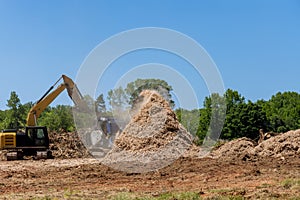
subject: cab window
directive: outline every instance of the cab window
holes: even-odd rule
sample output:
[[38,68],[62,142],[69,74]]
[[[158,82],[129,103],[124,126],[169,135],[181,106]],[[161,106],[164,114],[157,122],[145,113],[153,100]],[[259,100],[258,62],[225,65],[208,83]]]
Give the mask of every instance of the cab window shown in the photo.
[[38,129],[37,132],[37,139],[42,139],[46,136],[44,134],[44,130],[42,129]]

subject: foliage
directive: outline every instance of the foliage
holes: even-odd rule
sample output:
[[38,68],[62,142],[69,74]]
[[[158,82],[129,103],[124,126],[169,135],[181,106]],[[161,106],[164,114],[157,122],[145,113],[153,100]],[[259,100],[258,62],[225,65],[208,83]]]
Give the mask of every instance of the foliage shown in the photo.
[[5,129],[5,126],[4,122],[6,115],[6,111],[4,111],[0,110],[0,130]]
[[268,101],[259,101],[258,103],[262,105],[264,110],[266,113],[267,119],[270,124],[268,128],[270,131],[279,132],[285,132],[289,130],[293,130],[299,128],[300,126],[300,94],[299,94],[295,92],[283,92],[285,93],[278,92],[277,94],[272,96],[272,98]]
[[108,100],[111,107],[115,109],[122,109],[128,107],[128,97],[125,92],[123,88],[121,86],[117,88],[108,92]]
[[[266,114],[263,110],[261,105],[250,101],[247,103],[245,102],[245,98],[235,91],[228,89],[223,97],[218,94],[213,94],[205,99],[204,104],[204,108],[200,110],[199,127],[197,132],[197,136],[201,142],[208,134],[212,139],[216,139],[218,135],[217,134],[221,132],[221,139],[232,139],[240,137],[248,137],[254,139],[258,136],[258,132],[260,128],[265,129],[269,126],[266,118]],[[220,131],[223,122],[219,119],[226,113],[225,122],[222,129]],[[224,102],[226,102],[226,109],[224,109]]]
[[174,102],[171,98],[171,96],[170,92],[172,91],[172,87],[165,81],[160,79],[137,79],[136,81],[128,83],[126,88],[125,89],[126,94],[128,97],[128,101],[129,105],[133,106],[139,95],[143,90],[148,89],[154,90],[160,93],[170,104],[172,108],[174,106]]
[[286,179],[281,182],[282,187],[286,189],[289,189],[293,188],[293,187],[298,189],[299,188],[300,190],[300,179]]
[[70,106],[60,105],[55,106],[57,107],[49,107],[43,114],[38,121],[40,126],[45,126],[49,129],[59,131],[57,130],[73,131],[76,129],[75,128],[72,115],[72,111]]
[[[293,92],[276,93],[269,101],[261,100],[254,102],[250,101],[246,102],[244,97],[236,91],[228,89],[224,95],[213,94],[205,98],[202,109],[187,110],[180,108],[175,110],[178,119],[192,135],[196,135],[200,144],[205,139],[210,139],[214,140],[218,138],[221,131],[221,139],[232,139],[242,137],[257,138],[259,129],[264,129],[265,131],[284,132],[289,130],[298,129],[300,126],[300,94]],[[111,106],[117,106],[113,109],[129,109],[142,89],[156,89],[165,92],[164,97],[171,98],[170,92],[173,88],[164,81],[156,79],[139,79],[134,82],[129,83],[125,89],[121,87],[114,90],[110,90],[108,94],[108,99]],[[8,110],[0,111],[0,129],[13,128],[17,128],[26,125],[26,120],[27,114],[34,103],[29,102],[22,105],[18,95],[13,91],[7,101]],[[72,110],[71,106],[59,105],[55,107],[49,107],[43,112],[38,120],[38,124],[46,126],[51,130],[58,130],[63,129],[67,131],[73,131],[75,127],[73,120]],[[85,96],[84,98],[88,108],[86,113],[75,113],[77,119],[76,124],[80,127],[91,127],[95,126],[95,116],[92,116],[90,111],[96,111],[96,116],[112,116],[111,111],[107,111],[103,93],[95,100],[89,96]],[[226,114],[224,125],[221,119]]]
[[226,114],[226,110],[225,101],[226,99],[218,94],[214,93],[210,97],[206,97],[204,103],[204,108],[200,110],[199,126],[197,131],[197,135],[201,143],[205,138],[208,139],[217,140],[222,129],[222,126],[224,122],[224,115]]
[[256,139],[258,136],[259,129],[265,129],[267,128],[267,124],[266,115],[261,106],[257,104],[255,104],[250,101],[247,103],[242,103],[234,106],[227,112],[225,124],[222,133],[222,139],[230,139],[242,137],[247,137],[252,139]]
[[8,100],[7,101],[7,107],[10,109],[2,113],[2,118],[3,118],[0,125],[2,129],[3,128],[17,128],[25,125],[24,111],[24,107],[22,105],[18,96],[15,91],[12,91],[10,95],[10,99]]
[[95,102],[95,109],[96,113],[100,113],[101,114],[106,112],[106,107],[105,103],[104,96],[103,94],[100,94],[97,98]]
[[[290,130],[298,129],[300,126],[300,94],[293,92],[278,93],[272,97],[269,101],[260,100],[256,102],[252,102],[250,101],[246,102],[244,97],[236,91],[228,89],[224,95],[213,94],[205,98],[202,109],[190,111],[182,109],[177,109],[175,112],[180,122],[194,135],[194,130],[197,129],[196,134],[198,138],[197,143],[201,144],[207,136],[210,138],[215,139],[222,126],[222,122],[220,118],[225,112],[226,114],[224,126],[221,131],[220,139],[233,139],[241,137],[247,137],[253,139],[257,139],[259,136],[259,129],[263,129],[265,131],[284,132]],[[226,113],[224,108],[224,100],[226,102]],[[194,119],[198,119],[198,123],[195,123]],[[185,120],[183,115],[186,115]]]
[[173,199],[180,200],[198,200],[202,199],[197,192],[181,192],[167,193],[163,193],[154,197],[149,195],[148,196],[135,194],[135,193],[122,192],[112,196],[112,197],[108,199],[117,200],[175,200]]
[[[0,112],[0,128],[2,129],[17,128],[22,127],[26,125],[26,121],[27,115],[33,104],[31,101],[22,105],[19,98],[14,90],[11,94],[10,98],[7,102],[7,107],[10,109]],[[51,130],[58,130],[63,129],[67,131],[73,131],[75,128],[72,115],[71,106],[59,105],[55,107],[50,107],[46,108],[44,112],[43,112],[38,120],[38,124],[42,126],[47,126]]]
[[117,109],[122,110],[130,108],[132,108],[138,99],[139,95],[143,90],[147,89],[154,90],[158,92],[168,101],[169,101],[171,107],[174,107],[174,102],[171,98],[171,94],[172,88],[166,81],[158,79],[138,79],[133,82],[128,83],[125,89],[124,90],[121,86],[115,89],[108,92],[108,96],[107,98],[109,102],[109,105],[115,110]]
[[198,128],[198,124],[199,124],[198,120],[200,115],[200,111],[199,109],[187,110],[180,108],[179,108],[175,110],[175,113],[179,121],[187,130],[189,132],[193,135],[195,136],[197,132]]

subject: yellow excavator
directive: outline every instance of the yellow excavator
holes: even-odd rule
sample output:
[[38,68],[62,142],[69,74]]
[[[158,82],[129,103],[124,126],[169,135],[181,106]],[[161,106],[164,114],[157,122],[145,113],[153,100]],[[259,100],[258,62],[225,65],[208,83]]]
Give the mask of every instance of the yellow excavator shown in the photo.
[[[63,90],[67,89],[68,94],[76,106],[80,106],[84,103],[83,98],[75,83],[68,76],[62,75],[57,82],[49,88],[45,94],[36,102],[30,110],[28,114],[27,119],[26,126],[24,131],[18,131],[18,129],[12,129],[2,130],[0,133],[0,150],[7,150],[6,156],[7,160],[12,160],[23,159],[24,156],[32,156],[36,159],[43,159],[52,158],[52,153],[49,148],[49,139],[48,135],[47,128],[43,126],[37,126],[37,120],[40,115],[47,107]],[[54,91],[55,86],[59,83],[62,78],[64,83],[60,84]]]

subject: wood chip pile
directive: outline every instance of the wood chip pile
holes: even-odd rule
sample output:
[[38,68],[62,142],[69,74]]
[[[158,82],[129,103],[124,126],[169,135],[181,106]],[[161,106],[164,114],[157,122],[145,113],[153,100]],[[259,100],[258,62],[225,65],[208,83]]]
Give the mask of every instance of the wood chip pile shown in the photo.
[[300,129],[297,130],[286,132],[270,138],[264,141],[259,144],[247,138],[240,138],[236,140],[231,141],[223,145],[218,149],[212,152],[211,155],[214,158],[228,159],[235,160],[233,159],[253,160],[262,158],[267,157],[280,158],[284,159],[284,157],[289,156],[294,156],[300,158]]
[[83,144],[78,135],[76,132],[51,132],[50,134],[49,132],[50,146],[50,150],[51,150],[54,157],[55,158],[86,158],[91,157],[89,153]]
[[168,102],[158,93],[154,91],[146,90],[139,95],[143,98],[140,108],[120,135],[116,138],[113,149],[108,153],[103,162],[120,170],[126,171],[141,172],[144,170],[148,171],[153,169],[159,168],[172,160],[176,159],[182,155],[192,145],[192,137],[178,121],[175,114],[170,107]]

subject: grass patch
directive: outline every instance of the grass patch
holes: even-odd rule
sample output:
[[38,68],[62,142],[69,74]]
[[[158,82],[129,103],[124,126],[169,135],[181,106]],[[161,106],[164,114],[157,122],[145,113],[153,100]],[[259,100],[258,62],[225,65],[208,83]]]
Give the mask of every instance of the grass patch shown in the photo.
[[264,183],[258,186],[256,186],[257,189],[261,189],[268,188],[272,187],[272,185],[267,183]]
[[232,192],[234,190],[232,189],[227,188],[229,189],[226,188],[223,188],[221,189],[214,189],[209,191],[212,193],[216,193],[220,194]]
[[246,191],[244,189],[240,188],[221,188],[223,189],[218,189],[210,190],[210,193],[216,194],[216,196],[212,196],[212,197],[205,198],[205,200],[242,200],[246,199],[243,197],[245,195]]
[[292,189],[300,187],[300,179],[287,179],[283,181],[282,180],[281,185],[284,187],[282,188],[288,189]]
[[[137,194],[131,193],[120,193],[108,199],[112,200],[244,200],[245,198],[239,195],[218,195],[210,197],[202,198],[198,193],[192,192],[184,192],[180,193],[165,193],[153,196],[138,196]],[[224,189],[220,190],[216,190],[213,192],[217,193],[222,192],[220,193],[231,191],[230,189]]]
[[201,200],[199,194],[192,192],[185,192],[181,193],[165,193],[155,196],[137,196],[136,194],[132,193],[120,193],[111,197],[110,200]]
[[210,197],[204,199],[206,200],[244,200],[245,198],[241,196],[213,196],[215,197]]

